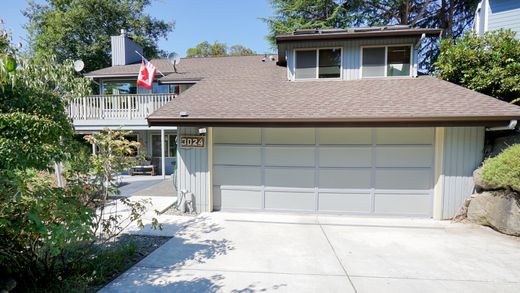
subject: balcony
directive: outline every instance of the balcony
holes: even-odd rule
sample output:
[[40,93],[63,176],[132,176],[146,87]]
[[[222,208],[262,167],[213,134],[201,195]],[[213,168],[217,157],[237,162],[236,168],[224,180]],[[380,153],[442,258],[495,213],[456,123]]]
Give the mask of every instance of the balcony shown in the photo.
[[69,116],[74,120],[74,124],[82,124],[82,121],[92,120],[117,121],[134,120],[145,121],[146,117],[161,107],[175,98],[176,94],[129,94],[127,95],[107,95],[87,96],[75,99],[70,102],[68,109]]

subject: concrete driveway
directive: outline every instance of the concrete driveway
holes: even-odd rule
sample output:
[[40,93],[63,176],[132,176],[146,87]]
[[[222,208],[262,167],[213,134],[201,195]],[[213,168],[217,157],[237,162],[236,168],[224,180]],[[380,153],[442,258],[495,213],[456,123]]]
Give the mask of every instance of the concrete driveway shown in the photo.
[[477,226],[429,220],[304,215],[221,213],[211,213],[192,218],[182,217],[169,220],[169,232],[175,234],[173,238],[142,261],[108,285],[100,292],[400,292],[459,292],[520,292],[520,239],[505,236],[488,229]]

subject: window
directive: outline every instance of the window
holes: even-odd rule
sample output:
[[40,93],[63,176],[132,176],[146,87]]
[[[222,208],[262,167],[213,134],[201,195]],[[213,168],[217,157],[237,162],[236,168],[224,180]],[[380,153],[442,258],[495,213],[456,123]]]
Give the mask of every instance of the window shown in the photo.
[[399,47],[388,47],[387,60],[387,76],[410,76],[410,62],[411,46],[401,46]]
[[316,50],[307,50],[303,51],[296,51],[296,62],[295,79],[303,79],[316,78],[316,63],[317,59]]
[[141,86],[138,86],[137,93],[140,94],[158,93],[162,94],[167,93],[169,93],[169,86],[167,85],[161,84],[160,86],[157,82],[153,82],[152,86],[152,90],[147,89]]
[[[176,157],[176,152],[177,148],[176,143],[176,135],[165,135],[165,153],[166,157]],[[161,157],[161,135],[152,135],[152,157]]]
[[340,78],[341,68],[341,49],[320,49],[319,52],[319,78]]
[[137,86],[135,81],[132,82],[128,81],[104,81],[103,83],[102,90],[102,94],[107,95],[133,94],[137,94]]
[[385,46],[383,47],[368,47],[362,49],[362,77],[376,77],[399,76],[410,76],[411,72],[411,46]]
[[295,50],[295,79],[305,79],[328,78],[341,78],[341,48],[334,48],[332,49],[323,49],[301,50]]

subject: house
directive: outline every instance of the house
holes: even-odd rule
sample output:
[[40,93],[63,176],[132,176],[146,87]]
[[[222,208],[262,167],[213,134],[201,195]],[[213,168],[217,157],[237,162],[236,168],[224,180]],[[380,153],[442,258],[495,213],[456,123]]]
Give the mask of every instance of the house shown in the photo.
[[340,30],[303,30],[277,37],[278,55],[273,56],[222,57],[183,59],[177,71],[159,78],[159,82],[175,84],[188,80],[195,83],[192,87],[148,116],[149,127],[178,127],[177,168],[178,190],[193,194],[197,212],[224,210],[261,211],[288,211],[372,215],[391,215],[447,219],[456,214],[466,197],[473,193],[472,171],[482,162],[486,128],[511,126],[520,116],[520,108],[493,98],[429,76],[420,76],[417,71],[418,47],[425,37],[438,36],[441,30],[391,26]]
[[[105,128],[130,130],[133,134],[127,139],[142,142],[140,152],[151,159],[151,163],[156,167],[155,173],[165,175],[172,174],[175,166],[176,146],[176,126],[156,127],[149,127],[146,117],[165,104],[171,101],[178,95],[190,87],[194,83],[188,80],[162,83],[154,82],[151,91],[137,85],[137,78],[140,66],[143,49],[129,38],[123,29],[120,36],[113,36],[111,40],[112,50],[112,66],[86,73],[85,76],[92,79],[99,87],[99,91],[96,95],[79,98],[72,101],[69,106],[68,111],[78,134],[90,134],[95,133]],[[150,61],[157,67],[157,78],[175,71],[173,64],[165,59],[155,59]]]
[[479,4],[475,14],[473,29],[478,35],[483,35],[485,32],[500,29],[510,29],[516,32],[516,37],[520,39],[520,1],[516,0],[482,0]]

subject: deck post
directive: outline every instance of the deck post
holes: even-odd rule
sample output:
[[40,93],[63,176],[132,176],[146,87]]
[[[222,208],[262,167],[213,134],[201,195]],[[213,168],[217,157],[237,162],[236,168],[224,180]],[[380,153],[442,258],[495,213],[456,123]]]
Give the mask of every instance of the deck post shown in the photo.
[[165,135],[165,131],[163,127],[161,130],[161,173],[164,180],[166,178],[165,171]]

